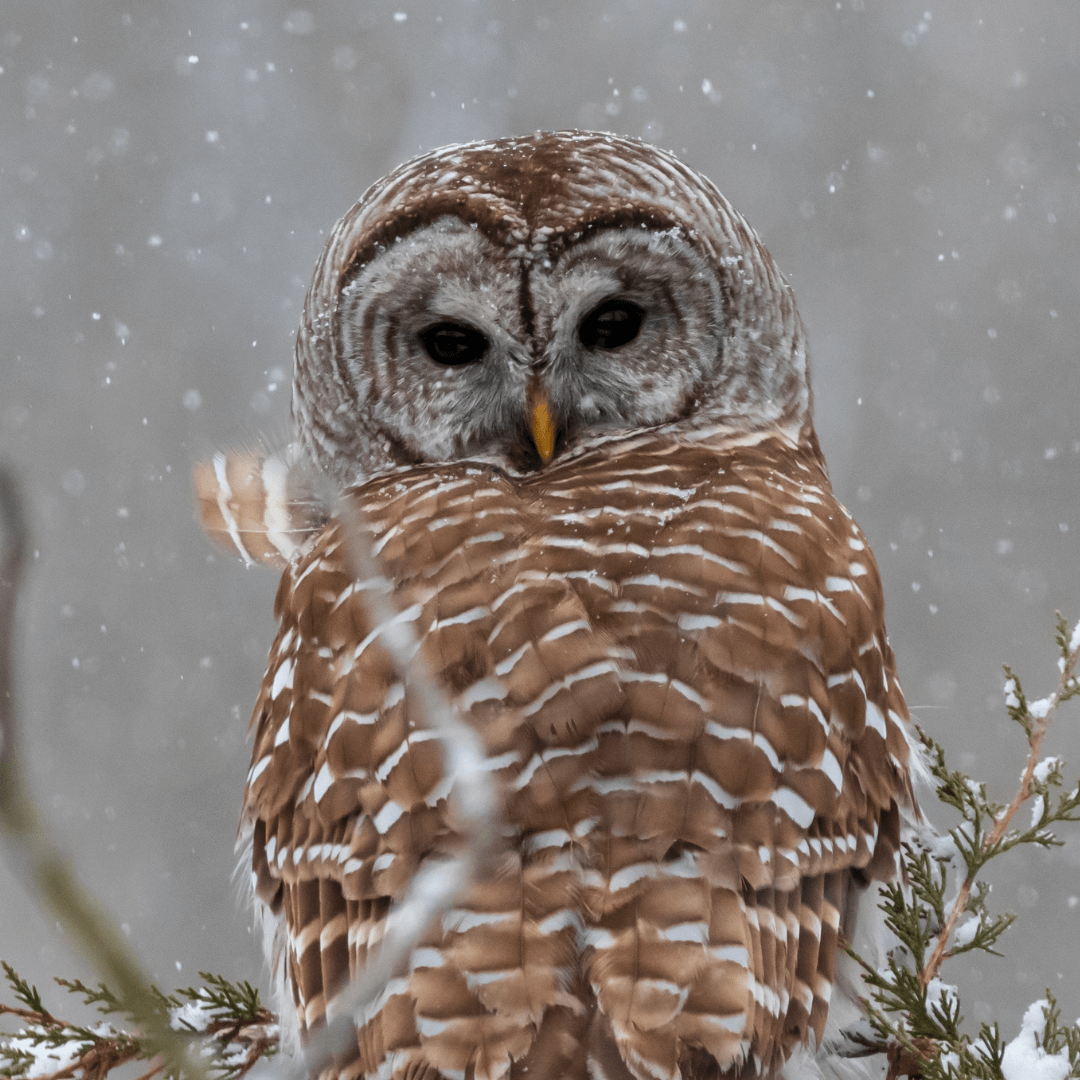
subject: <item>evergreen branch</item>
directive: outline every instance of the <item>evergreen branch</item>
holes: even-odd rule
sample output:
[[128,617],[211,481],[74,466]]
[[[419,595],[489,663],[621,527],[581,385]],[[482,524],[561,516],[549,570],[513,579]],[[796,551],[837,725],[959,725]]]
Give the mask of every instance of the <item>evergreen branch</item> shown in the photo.
[[1039,833],[1052,820],[1078,820],[1075,810],[1080,807],[1080,784],[1072,796],[1063,796],[1055,814],[1048,814],[1045,805],[1045,792],[1049,777],[1044,777],[1041,784],[1044,807],[1037,826],[1014,839],[1007,836],[1009,827],[1021,805],[1036,792],[1035,775],[1040,762],[1041,747],[1060,703],[1075,695],[1077,690],[1076,667],[1080,657],[1080,623],[1071,638],[1067,638],[1067,624],[1058,612],[1055,638],[1061,652],[1059,667],[1061,673],[1057,687],[1050,697],[1030,704],[1026,699],[1018,680],[1006,665],[1006,703],[1010,716],[1024,729],[1029,745],[1029,754],[1018,789],[1009,804],[1000,812],[990,833],[977,848],[979,832],[972,838],[971,859],[967,859],[967,873],[945,919],[930,959],[919,970],[919,980],[924,988],[937,976],[948,951],[949,942],[963,913],[967,910],[976,875],[986,861],[1005,850],[1023,842],[1050,843]]
[[4,961],[0,961],[7,980],[17,1000],[21,1001],[30,1012],[39,1015],[48,1016],[36,987],[33,986],[21,978],[11,965]]
[[[145,1060],[151,1065],[137,1080],[149,1080],[160,1073],[189,1080],[193,1075],[189,1065],[177,1073],[156,1047],[157,1040],[135,1029],[127,1030],[103,1022],[93,1027],[59,1019],[45,1009],[36,990],[19,977],[10,965],[2,964],[10,987],[24,1006],[33,1001],[41,1008],[13,1006],[0,1002],[0,1015],[16,1015],[25,1025],[16,1036],[0,1036],[0,1076],[18,1080],[32,1075],[37,1080],[71,1080],[79,1073],[83,1080],[103,1080],[112,1070],[130,1061]],[[199,972],[207,985],[180,989],[169,995],[150,987],[162,1010],[162,1018],[185,1046],[186,1061],[202,1060],[205,1070],[220,1080],[240,1080],[261,1058],[275,1055],[279,1042],[277,1017],[262,1006],[257,989],[246,982],[234,983],[211,973]],[[138,1020],[103,982],[92,988],[79,981],[56,978],[56,982],[102,1014],[120,1014],[128,1021]]]
[[[1056,1001],[1050,993],[1026,1011],[1019,1036],[1004,1044],[999,1026],[982,1024],[974,1040],[963,1031],[959,991],[939,978],[943,961],[974,949],[998,955],[995,945],[1016,916],[992,914],[988,907],[989,885],[976,879],[988,861],[1024,843],[1048,848],[1060,844],[1052,825],[1080,820],[1080,784],[1063,794],[1063,763],[1055,757],[1039,758],[1043,740],[1060,703],[1078,695],[1076,670],[1080,657],[1080,625],[1071,633],[1059,614],[1055,635],[1060,654],[1058,688],[1050,697],[1029,703],[1015,674],[1006,667],[1006,704],[1009,714],[1025,733],[1029,749],[1017,792],[1006,806],[989,800],[985,785],[947,767],[943,748],[918,728],[939,801],[959,812],[963,820],[945,836],[916,832],[902,841],[902,879],[881,888],[879,907],[899,944],[888,953],[884,968],[874,968],[845,943],[846,952],[859,963],[868,992],[861,1001],[871,1034],[848,1032],[853,1054],[884,1053],[888,1056],[888,1080],[907,1076],[924,1080],[1002,1080],[1047,1067],[1047,1076],[1080,1078],[1080,1025],[1062,1025]],[[954,898],[947,902],[949,863],[958,855],[966,871]],[[1027,801],[1031,808],[1030,826],[1013,828],[1018,810]]]

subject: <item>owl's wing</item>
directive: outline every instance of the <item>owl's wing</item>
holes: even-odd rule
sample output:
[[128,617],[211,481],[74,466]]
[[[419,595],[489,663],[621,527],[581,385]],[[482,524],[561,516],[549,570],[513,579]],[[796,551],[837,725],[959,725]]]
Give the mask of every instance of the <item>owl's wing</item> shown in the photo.
[[[704,1054],[731,1070],[750,1057],[767,1074],[811,1036],[820,1043],[833,984],[840,922],[848,891],[871,876],[893,876],[901,806],[913,806],[908,773],[907,713],[884,632],[881,582],[865,538],[834,497],[819,462],[779,437],[756,437],[720,451],[651,439],[577,462],[561,487],[550,474],[546,534],[530,541],[547,548],[551,572],[573,574],[588,561],[601,573],[574,579],[594,625],[631,650],[635,662],[623,673],[625,706],[599,729],[593,789],[603,826],[588,879],[587,975],[623,1061],[638,1080],[696,1074],[695,1055]],[[590,1051],[608,1076],[614,1075],[603,1036]]]
[[[582,602],[567,580],[549,578],[540,552],[529,565],[521,565],[522,536],[535,527],[534,514],[507,483],[478,469],[418,470],[365,487],[358,495],[376,552],[395,587],[394,603],[416,631],[427,665],[483,739],[491,767],[505,790],[507,845],[500,865],[475,887],[415,951],[408,975],[389,986],[358,1035],[359,1055],[345,1073],[411,1077],[433,1067],[450,1076],[498,1077],[528,1052],[544,1015],[550,1016],[539,1051],[557,1063],[568,1053],[557,1029],[584,1014],[575,987],[581,876],[566,852],[592,803],[582,782],[596,744],[592,729],[622,701],[615,647],[594,630]],[[252,842],[252,871],[257,897],[286,922],[286,964],[303,1035],[322,1022],[335,991],[362,966],[421,861],[453,854],[457,842],[441,748],[379,644],[363,602],[365,583],[353,581],[340,528],[335,525],[285,570],[275,607],[280,624],[253,718],[255,745],[244,800],[243,829]]]

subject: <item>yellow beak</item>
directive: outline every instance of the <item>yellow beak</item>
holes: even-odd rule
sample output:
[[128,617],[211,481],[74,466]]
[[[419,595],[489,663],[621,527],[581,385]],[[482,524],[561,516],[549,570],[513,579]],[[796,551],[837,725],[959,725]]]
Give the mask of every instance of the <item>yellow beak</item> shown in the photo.
[[550,461],[554,453],[556,434],[555,426],[549,407],[547,398],[542,390],[537,389],[533,399],[531,421],[532,436],[542,463],[545,464]]

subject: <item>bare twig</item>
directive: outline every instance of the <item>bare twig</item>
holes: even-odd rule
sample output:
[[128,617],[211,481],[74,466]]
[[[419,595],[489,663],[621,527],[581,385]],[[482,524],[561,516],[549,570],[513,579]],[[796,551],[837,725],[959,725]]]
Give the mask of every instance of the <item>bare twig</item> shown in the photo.
[[16,783],[19,776],[19,752],[13,690],[14,625],[19,586],[24,566],[27,543],[27,534],[22,505],[14,478],[7,470],[0,467],[0,812],[7,828],[17,828],[25,824],[19,814],[23,809]]
[[0,466],[0,738],[0,830],[6,838],[10,864],[31,894],[36,894],[70,934],[81,951],[118,990],[125,1009],[145,1028],[146,1036],[174,1070],[202,1080],[206,1076],[201,1064],[187,1053],[187,1042],[172,1030],[136,959],[111,921],[73,875],[63,855],[53,843],[28,792],[19,757],[18,716],[14,693],[15,614],[29,540],[23,507],[14,476]]
[[[999,815],[993,828],[982,844],[983,853],[990,853],[1002,842],[1015,815],[1021,806],[1032,795],[1032,782],[1040,757],[1041,748],[1062,697],[1070,688],[1080,656],[1080,647],[1076,647],[1064,657],[1058,686],[1048,700],[1046,709],[1041,716],[1036,716],[1029,732],[1029,755],[1018,790],[1011,801]],[[935,947],[925,966],[918,973],[919,981],[924,988],[936,977],[948,952],[948,944],[960,918],[966,910],[977,874],[977,870],[967,874],[951,907],[937,939]]]
[[328,1016],[327,1028],[306,1048],[303,1061],[295,1063],[287,1080],[318,1074],[333,1058],[355,1052],[357,1022],[362,1023],[364,1011],[404,967],[413,949],[473,880],[495,845],[497,815],[495,789],[485,762],[486,754],[477,733],[462,721],[423,661],[417,636],[392,601],[393,583],[385,576],[374,553],[355,496],[349,493],[338,499],[337,514],[345,539],[354,579],[364,585],[363,594],[369,614],[397,674],[417,701],[419,714],[440,734],[444,749],[444,769],[454,780],[453,794],[464,843],[457,858],[427,863],[415,876],[403,901],[391,909],[378,951],[350,985],[334,998],[334,1017]]

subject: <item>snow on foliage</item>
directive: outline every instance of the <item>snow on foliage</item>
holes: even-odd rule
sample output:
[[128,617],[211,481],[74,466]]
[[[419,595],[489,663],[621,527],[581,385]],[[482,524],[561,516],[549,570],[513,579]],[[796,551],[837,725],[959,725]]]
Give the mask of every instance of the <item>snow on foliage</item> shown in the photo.
[[1071,1067],[1067,1046],[1053,1054],[1047,1053],[1042,1044],[1045,1034],[1047,1013],[1050,1005],[1047,999],[1040,999],[1029,1006],[1024,1015],[1020,1032],[1005,1048],[1001,1061],[1001,1070],[1005,1080],[1063,1080],[1070,1075]]

